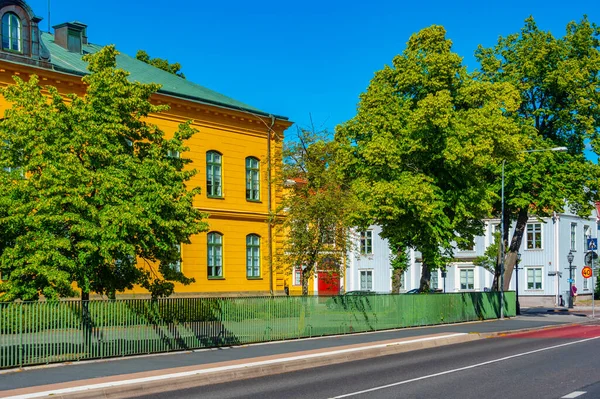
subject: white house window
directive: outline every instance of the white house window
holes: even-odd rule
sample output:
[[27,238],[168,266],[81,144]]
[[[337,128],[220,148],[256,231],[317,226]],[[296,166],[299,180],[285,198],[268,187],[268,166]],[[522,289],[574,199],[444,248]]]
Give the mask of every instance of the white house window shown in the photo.
[[576,251],[576,234],[577,224],[575,223],[571,223],[570,228],[570,249],[574,251]]
[[473,290],[474,288],[474,269],[461,269],[460,272],[460,289],[463,290]]
[[430,283],[430,289],[437,289],[439,286],[438,270],[436,270],[431,272]]
[[527,278],[527,290],[542,290],[542,268],[538,267],[531,268],[526,268]]
[[360,273],[360,290],[363,290],[372,291],[373,287],[373,283],[372,280],[373,276],[373,272],[370,270],[361,270]]
[[585,290],[589,290],[588,280],[589,280],[588,278],[584,278],[583,281],[583,289]]
[[527,224],[527,249],[542,249],[542,244],[541,225],[540,223],[534,223],[530,224]]
[[373,252],[372,241],[372,230],[368,230],[366,231],[361,232],[360,243],[360,250],[361,254],[372,254]]
[[246,250],[247,248],[247,277],[260,277],[260,236],[253,234],[247,236]]
[[21,22],[18,16],[13,13],[8,12],[3,15],[2,20],[2,48],[5,50],[20,52],[22,51],[21,46]]

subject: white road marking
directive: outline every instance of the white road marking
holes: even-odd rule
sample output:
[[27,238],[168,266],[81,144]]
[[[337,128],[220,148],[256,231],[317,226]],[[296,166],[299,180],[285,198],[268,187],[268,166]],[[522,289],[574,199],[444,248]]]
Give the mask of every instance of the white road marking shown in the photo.
[[87,391],[88,390],[98,389],[164,380],[223,371],[242,369],[249,367],[283,363],[290,361],[314,358],[323,357],[339,354],[358,352],[364,350],[382,348],[391,346],[402,345],[467,335],[467,333],[452,333],[454,334],[441,335],[404,341],[353,348],[296,356],[247,363],[235,365],[218,367],[162,375],[110,382],[73,387],[13,396],[3,398],[6,399],[26,399],[43,397],[47,396]]
[[575,391],[571,393],[560,398],[563,399],[569,399],[578,397],[585,394],[587,392],[585,391]]
[[479,367],[520,357],[545,351],[559,348],[580,343],[586,342],[600,338],[600,337],[595,337],[548,347],[522,353],[509,356],[488,361],[459,368],[449,370],[429,375],[419,377],[394,383],[359,391],[333,397],[329,399],[340,399],[389,388],[410,383],[432,378],[444,375],[458,372]]

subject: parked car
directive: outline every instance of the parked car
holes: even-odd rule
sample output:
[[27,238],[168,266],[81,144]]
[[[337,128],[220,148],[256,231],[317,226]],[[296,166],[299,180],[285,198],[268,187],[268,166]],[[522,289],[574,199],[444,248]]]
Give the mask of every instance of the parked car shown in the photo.
[[359,300],[359,298],[365,296],[378,295],[378,293],[373,291],[365,290],[353,290],[340,295],[332,297],[327,300],[326,305],[329,309],[342,308],[346,308],[350,304]]
[[441,293],[444,291],[441,289],[431,289],[428,291],[424,291],[418,288],[414,288],[416,289],[412,289],[406,292],[406,294],[424,294],[428,293],[432,294],[437,293]]

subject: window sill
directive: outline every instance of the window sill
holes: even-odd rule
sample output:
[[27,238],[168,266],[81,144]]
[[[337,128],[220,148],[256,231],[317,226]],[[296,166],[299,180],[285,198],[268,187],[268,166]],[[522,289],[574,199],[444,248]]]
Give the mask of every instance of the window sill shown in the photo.
[[257,203],[261,204],[263,202],[260,200],[255,200],[246,198],[246,201],[252,203]]
[[247,276],[247,280],[263,280],[263,278],[261,277],[251,277]]
[[532,292],[537,293],[544,292],[544,291],[543,287],[542,289],[526,289],[523,291],[528,292]]
[[208,200],[209,199],[213,199],[224,200],[224,196],[213,196],[207,195]]
[[526,248],[525,251],[534,251],[541,252],[545,250],[542,248]]
[[213,277],[209,276],[208,279],[211,280],[225,280],[225,278],[223,277]]

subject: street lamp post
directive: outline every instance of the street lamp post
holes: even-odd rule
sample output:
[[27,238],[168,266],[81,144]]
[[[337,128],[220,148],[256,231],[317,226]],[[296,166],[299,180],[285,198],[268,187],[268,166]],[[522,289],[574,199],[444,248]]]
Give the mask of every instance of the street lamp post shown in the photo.
[[[505,166],[506,160],[503,158],[502,165],[501,197],[501,221],[500,225],[501,229],[501,235],[500,252],[501,256],[500,273],[500,319],[504,319],[504,280],[505,258],[505,244],[504,240],[505,224],[505,197],[504,193],[505,185]],[[539,149],[535,149],[523,151],[521,153],[544,152],[548,151],[565,152],[568,150],[566,147],[553,147],[555,148]]]
[[519,315],[521,314],[519,299],[519,263],[521,259],[521,254],[517,252],[517,258],[515,267],[516,273],[516,314]]
[[567,258],[569,265],[569,283],[568,308],[571,309],[573,308],[572,284],[573,282],[573,270],[572,263],[574,259],[574,255],[573,255],[572,251],[569,251],[569,255],[568,253]]

